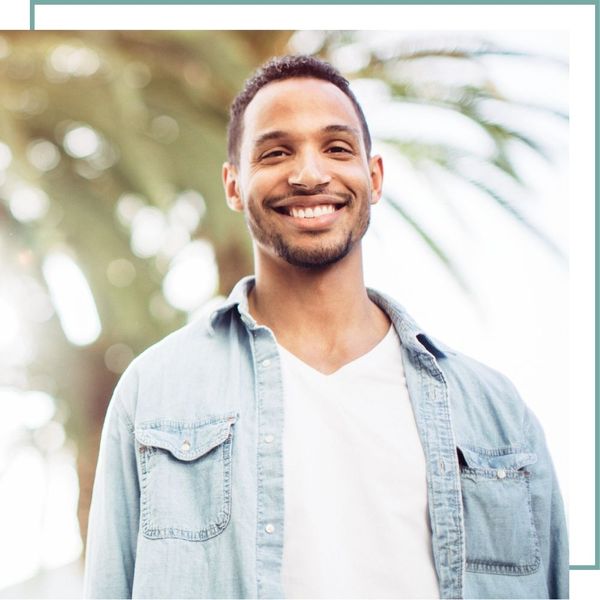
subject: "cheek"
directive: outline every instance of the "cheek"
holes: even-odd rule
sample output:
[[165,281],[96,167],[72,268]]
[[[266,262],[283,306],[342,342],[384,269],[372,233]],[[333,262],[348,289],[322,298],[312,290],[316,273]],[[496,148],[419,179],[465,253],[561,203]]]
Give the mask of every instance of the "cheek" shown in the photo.
[[262,205],[266,198],[282,195],[286,193],[287,189],[286,185],[282,184],[282,178],[272,173],[261,173],[253,176],[246,187],[248,199],[258,205]]
[[347,163],[347,165],[343,165],[342,168],[338,169],[338,180],[350,187],[353,187],[359,189],[366,189],[371,187],[371,180],[369,172],[361,165]]

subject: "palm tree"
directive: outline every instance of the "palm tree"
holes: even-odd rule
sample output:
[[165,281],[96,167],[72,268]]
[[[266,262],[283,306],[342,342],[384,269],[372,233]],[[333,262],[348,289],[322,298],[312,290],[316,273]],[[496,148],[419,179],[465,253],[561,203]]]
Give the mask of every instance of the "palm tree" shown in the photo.
[[[393,105],[423,104],[460,115],[487,135],[492,149],[483,155],[450,142],[437,142],[391,134],[378,140],[432,181],[441,171],[483,191],[482,198],[498,203],[559,257],[563,256],[552,240],[527,217],[499,179],[520,188],[525,185],[512,159],[511,146],[517,142],[550,160],[541,141],[496,117],[490,105],[547,113],[564,122],[566,115],[550,107],[521,105],[500,93],[482,61],[488,56],[512,54],[508,51],[480,40],[396,37],[384,45],[356,32],[170,32],[100,32],[9,32],[0,39],[0,176],[9,148],[12,159],[0,181],[0,227],[4,238],[2,278],[14,280],[25,304],[32,280],[45,289],[44,259],[58,248],[71,253],[89,282],[104,330],[91,345],[76,347],[67,341],[56,316],[31,326],[36,342],[36,356],[26,364],[3,369],[0,385],[45,388],[58,400],[69,436],[78,444],[81,531],[86,532],[87,513],[102,419],[117,377],[130,358],[186,321],[185,313],[168,305],[161,290],[171,260],[192,235],[208,240],[214,249],[219,275],[217,293],[226,294],[239,277],[251,271],[251,252],[244,221],[225,209],[219,171],[225,156],[225,134],[229,104],[248,75],[268,57],[304,48],[344,67],[344,55],[354,57],[346,69],[351,80],[377,80]],[[462,283],[468,287],[450,257],[398,193],[388,192],[388,200]],[[136,248],[132,223],[140,210],[160,221],[168,236],[151,251]],[[32,217],[22,207],[33,198],[44,209]],[[177,215],[182,206],[192,221],[192,231],[186,231]],[[457,69],[474,75],[455,79],[441,76]]]

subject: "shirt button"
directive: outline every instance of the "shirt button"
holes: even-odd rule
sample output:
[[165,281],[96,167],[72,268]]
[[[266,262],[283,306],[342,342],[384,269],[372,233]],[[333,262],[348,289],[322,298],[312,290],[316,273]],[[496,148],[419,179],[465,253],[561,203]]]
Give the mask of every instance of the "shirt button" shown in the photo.
[[503,469],[498,469],[497,472],[497,478],[500,479],[504,479],[506,476],[506,471]]
[[272,434],[268,434],[264,436],[264,441],[269,444],[273,442],[274,441],[274,437]]
[[265,526],[265,531],[269,534],[273,533],[275,528],[274,528],[273,524],[270,523]]
[[271,362],[270,359],[266,359],[262,361],[262,367],[266,368],[270,366]]
[[190,441],[185,440],[182,444],[180,448],[181,451],[183,452],[187,452],[190,450],[191,446],[189,442]]

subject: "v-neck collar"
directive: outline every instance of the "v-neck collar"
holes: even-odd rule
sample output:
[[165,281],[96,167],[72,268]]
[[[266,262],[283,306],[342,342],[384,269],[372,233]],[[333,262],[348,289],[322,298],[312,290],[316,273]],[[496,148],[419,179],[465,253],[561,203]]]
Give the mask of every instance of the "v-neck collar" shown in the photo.
[[391,324],[386,335],[372,348],[360,356],[343,365],[336,370],[330,373],[324,373],[311,366],[281,345],[277,342],[277,347],[280,353],[284,355],[308,372],[316,376],[324,378],[332,378],[343,372],[345,373],[358,368],[363,369],[365,365],[377,361],[380,354],[385,353],[392,344],[398,342],[394,327]]

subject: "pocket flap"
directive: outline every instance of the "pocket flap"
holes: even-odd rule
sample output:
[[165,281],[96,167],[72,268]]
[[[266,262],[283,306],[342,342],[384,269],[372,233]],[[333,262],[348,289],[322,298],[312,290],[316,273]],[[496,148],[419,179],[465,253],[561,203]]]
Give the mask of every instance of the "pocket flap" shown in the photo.
[[533,464],[537,462],[537,455],[522,448],[510,447],[495,449],[486,449],[461,446],[458,449],[464,458],[468,468],[494,469],[502,469],[517,470]]
[[236,421],[236,414],[229,414],[224,416],[211,418],[210,420],[197,422],[186,422],[164,421],[141,424],[135,431],[135,438],[141,445],[164,449],[168,451],[179,460],[188,461],[195,460],[226,441],[230,434],[231,427]]

